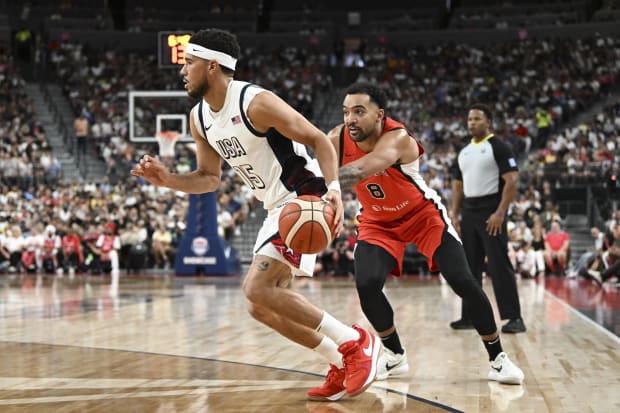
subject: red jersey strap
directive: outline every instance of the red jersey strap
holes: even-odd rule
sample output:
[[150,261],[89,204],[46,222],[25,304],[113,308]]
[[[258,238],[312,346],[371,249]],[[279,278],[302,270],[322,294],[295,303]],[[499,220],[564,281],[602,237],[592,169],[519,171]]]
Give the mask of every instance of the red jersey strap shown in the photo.
[[339,166],[343,166],[343,160],[345,145],[345,129],[344,124],[343,124],[340,131],[339,138]]
[[418,147],[420,158],[424,153],[424,149],[422,145],[418,141],[414,133],[409,130],[404,124],[389,117],[385,117],[384,127],[382,134],[393,130],[400,129],[404,129],[407,133],[409,135],[415,140]]

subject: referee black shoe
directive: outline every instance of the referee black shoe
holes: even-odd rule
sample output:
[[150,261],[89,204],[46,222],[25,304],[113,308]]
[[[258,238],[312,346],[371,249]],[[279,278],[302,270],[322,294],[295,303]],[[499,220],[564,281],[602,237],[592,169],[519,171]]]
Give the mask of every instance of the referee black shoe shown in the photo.
[[501,329],[502,333],[512,333],[510,334],[525,332],[526,328],[521,318],[516,318],[518,319],[510,319]]
[[465,319],[461,318],[461,319],[451,322],[450,325],[451,328],[457,330],[463,330],[474,329],[474,327],[470,320]]

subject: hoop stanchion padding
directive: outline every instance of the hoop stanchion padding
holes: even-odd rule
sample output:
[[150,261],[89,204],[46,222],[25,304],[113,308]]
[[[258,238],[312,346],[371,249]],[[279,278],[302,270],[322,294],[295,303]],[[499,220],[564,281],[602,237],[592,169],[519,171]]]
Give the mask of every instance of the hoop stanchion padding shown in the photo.
[[240,274],[240,261],[235,248],[218,235],[217,216],[217,198],[215,192],[197,195],[190,195],[189,207],[186,221],[188,226],[178,245],[175,262],[175,274],[180,275],[225,275]]

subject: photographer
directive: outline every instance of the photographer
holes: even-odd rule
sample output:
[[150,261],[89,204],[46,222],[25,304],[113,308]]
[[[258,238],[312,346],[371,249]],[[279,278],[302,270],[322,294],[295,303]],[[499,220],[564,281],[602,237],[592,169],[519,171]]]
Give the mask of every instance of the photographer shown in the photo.
[[335,274],[340,275],[347,275],[352,276],[354,273],[354,257],[353,248],[350,244],[347,238],[340,237],[336,239],[334,243],[335,247],[333,255],[333,260],[335,264]]

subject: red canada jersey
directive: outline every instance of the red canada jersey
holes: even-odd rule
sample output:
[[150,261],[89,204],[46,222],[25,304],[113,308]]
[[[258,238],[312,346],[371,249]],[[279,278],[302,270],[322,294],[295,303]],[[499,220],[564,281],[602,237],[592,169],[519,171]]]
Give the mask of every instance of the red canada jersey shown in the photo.
[[[391,272],[396,275],[400,275],[402,271],[402,260],[406,244],[414,242],[419,251],[425,255],[430,262],[441,241],[443,233],[447,229],[458,240],[458,235],[451,224],[445,207],[436,191],[428,187],[419,171],[419,158],[407,164],[395,164],[378,173],[359,182],[354,188],[361,206],[358,229],[358,239],[380,246],[390,253],[397,261],[397,265]],[[343,128],[340,137],[340,164],[345,165],[366,155],[350,137],[347,129]],[[401,123],[386,117],[382,134],[398,129],[405,129],[418,146],[420,157],[424,152],[423,147],[415,140],[415,136]],[[390,139],[385,136],[381,139]]]
[[[419,159],[408,164],[394,165],[356,184],[354,188],[362,208],[360,222],[370,221],[379,222],[392,222],[414,213],[428,202],[428,192],[435,196],[435,191],[428,188],[419,171]],[[350,137],[347,129],[343,128],[344,134],[341,134],[341,165],[345,165],[366,155]],[[414,141],[416,137],[401,123],[386,116],[382,134],[398,129],[406,130]],[[416,141],[421,156],[424,152],[423,147]]]

